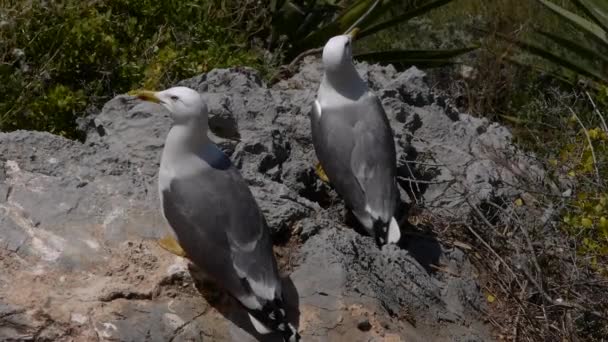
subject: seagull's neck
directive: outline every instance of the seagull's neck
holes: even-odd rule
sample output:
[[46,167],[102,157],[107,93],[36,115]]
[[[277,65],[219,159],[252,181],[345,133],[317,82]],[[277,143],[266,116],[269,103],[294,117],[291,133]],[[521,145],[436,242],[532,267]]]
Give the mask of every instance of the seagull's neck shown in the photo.
[[173,160],[193,155],[198,155],[203,148],[212,142],[207,135],[207,125],[202,122],[190,122],[186,123],[175,124],[170,130],[166,139],[164,148],[161,160],[161,164],[169,163]]
[[356,100],[366,93],[368,89],[367,85],[363,79],[362,79],[352,63],[344,63],[334,70],[326,70],[323,78],[322,83],[332,88],[341,95],[352,100]]

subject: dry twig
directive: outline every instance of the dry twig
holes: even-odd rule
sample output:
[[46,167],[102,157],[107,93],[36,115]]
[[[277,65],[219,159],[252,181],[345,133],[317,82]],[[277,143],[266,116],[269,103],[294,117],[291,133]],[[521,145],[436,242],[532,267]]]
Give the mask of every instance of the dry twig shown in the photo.
[[596,166],[598,165],[596,156],[595,151],[593,147],[592,141],[588,132],[586,128],[580,118],[570,106],[566,106],[578,122],[579,124],[582,128],[588,142],[589,146],[591,152],[595,171],[598,184],[602,184],[601,178],[598,167]]
[[586,90],[585,93],[587,96],[594,109],[594,112],[597,114],[600,119],[602,123],[602,127],[604,131],[608,133],[608,125],[607,125],[602,113],[600,112],[595,103],[590,95]]

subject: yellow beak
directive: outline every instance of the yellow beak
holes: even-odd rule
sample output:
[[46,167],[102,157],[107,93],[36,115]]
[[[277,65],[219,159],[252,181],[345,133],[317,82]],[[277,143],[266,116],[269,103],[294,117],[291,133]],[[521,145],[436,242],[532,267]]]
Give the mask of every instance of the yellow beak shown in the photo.
[[353,28],[349,33],[346,34],[350,36],[352,40],[354,40],[359,32],[361,30],[357,27]]
[[160,99],[156,96],[156,92],[154,91],[143,90],[139,90],[137,91],[133,91],[128,94],[134,96],[135,96],[142,100],[151,102],[156,103],[160,103]]

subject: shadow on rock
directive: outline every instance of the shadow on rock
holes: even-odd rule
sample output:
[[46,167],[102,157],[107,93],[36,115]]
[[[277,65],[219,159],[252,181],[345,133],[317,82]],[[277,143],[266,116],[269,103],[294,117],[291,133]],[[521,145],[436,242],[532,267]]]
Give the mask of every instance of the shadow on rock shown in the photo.
[[435,167],[430,167],[422,168],[418,167],[419,160],[417,161],[419,154],[411,145],[405,152],[407,156],[403,157],[398,161],[397,174],[397,182],[401,188],[405,191],[412,200],[417,202],[421,198],[422,198],[431,184],[434,184],[435,179],[441,172]]
[[[212,307],[233,324],[229,329],[233,341],[253,342],[254,341],[282,342],[284,341],[281,335],[277,333],[273,333],[265,335],[259,334],[252,324],[247,312],[239,302],[233,297],[224,291],[216,284],[205,276],[201,270],[191,263],[188,263],[188,269],[198,291]],[[299,296],[296,288],[290,277],[285,277],[281,279],[286,312],[288,320],[297,330],[299,322]]]
[[409,223],[405,226],[402,226],[402,237],[398,245],[401,248],[407,250],[412,257],[429,273],[433,273],[435,270],[431,265],[439,266],[439,262],[442,255],[442,250],[439,241],[433,236],[403,232],[405,227],[405,231],[410,231],[414,228]]

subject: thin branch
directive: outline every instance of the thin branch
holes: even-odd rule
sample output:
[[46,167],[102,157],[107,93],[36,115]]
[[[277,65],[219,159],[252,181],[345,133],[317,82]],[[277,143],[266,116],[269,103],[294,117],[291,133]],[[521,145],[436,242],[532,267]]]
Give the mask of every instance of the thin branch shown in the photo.
[[442,164],[430,163],[413,160],[406,160],[405,163],[410,164],[421,165],[425,166],[440,167],[447,167],[447,164]]
[[534,286],[542,296],[544,300],[548,301],[551,305],[580,310],[591,314],[603,320],[608,320],[604,315],[598,312],[587,308],[577,303],[566,302],[566,301],[559,299],[555,300],[546,293],[542,285],[543,277],[540,265],[537,258],[528,230],[524,224],[518,224],[521,230],[528,246],[528,248],[532,254],[532,260],[538,274],[541,279],[541,283],[537,282],[526,269],[522,267],[522,272],[526,277]]
[[602,127],[607,134],[608,132],[608,125],[607,125],[602,113],[600,112],[595,103],[590,95],[586,90],[585,93],[586,94],[594,109],[594,111],[599,117],[602,123]]
[[580,118],[570,106],[566,106],[578,122],[579,124],[582,128],[588,142],[589,146],[591,152],[595,171],[598,185],[599,184],[601,184],[601,179],[598,167],[597,168],[598,163],[590,136],[586,128]]
[[[401,180],[407,181],[411,192],[415,202],[416,203],[418,204],[423,203],[418,199],[416,194],[421,194],[421,191],[416,179],[412,179],[398,176],[397,178]],[[408,170],[412,176],[414,175],[408,164],[406,163]],[[413,182],[416,186],[417,191],[414,191],[414,189],[412,185]]]
[[315,48],[307,50],[301,53],[293,59],[293,60],[287,67],[288,70],[293,70],[294,68],[299,62],[301,60],[305,57],[311,55],[317,54],[322,52],[324,47],[317,47],[319,48]]
[[374,4],[360,17],[343,33],[346,34],[356,27],[362,22],[375,10],[381,1],[382,0],[376,0]]
[[517,277],[515,273],[503,258],[484,240],[469,224],[465,224],[465,225],[470,232],[490,251],[505,267],[517,282]]
[[529,274],[523,266],[522,268],[522,272],[544,298],[553,305],[570,309],[575,309],[586,312],[603,320],[608,320],[604,315],[599,312],[589,309],[577,303],[568,302],[560,298],[556,300],[546,293],[533,277]]
[[[404,181],[405,181],[416,184],[441,184],[454,182],[452,180],[436,181],[431,181],[414,179],[406,177],[398,176],[397,177],[398,179]],[[420,193],[420,188],[416,185],[417,187],[417,189]]]
[[[529,251],[532,255],[533,263],[537,270],[537,276],[541,279],[539,284],[536,279],[530,280],[536,287],[540,287],[540,291],[544,292],[543,283],[543,275],[540,267],[538,263],[535,251],[530,239],[527,229],[525,229],[525,224],[519,224],[518,226],[523,233],[527,244],[528,244]],[[545,331],[548,331],[550,326],[550,322],[549,318],[547,314],[546,301],[551,305],[551,301],[547,300],[545,297],[541,297],[542,301],[540,304],[540,307],[544,317],[545,325],[545,330],[540,332],[544,339],[546,338]],[[521,272],[527,273],[527,265],[515,265],[519,269],[523,271]],[[515,243],[511,243],[515,249],[518,256],[521,255],[519,246]],[[527,276],[531,279],[531,274]],[[519,257],[520,261],[524,258]]]

